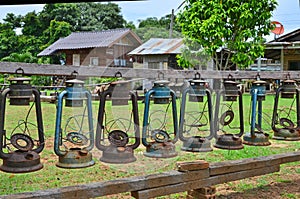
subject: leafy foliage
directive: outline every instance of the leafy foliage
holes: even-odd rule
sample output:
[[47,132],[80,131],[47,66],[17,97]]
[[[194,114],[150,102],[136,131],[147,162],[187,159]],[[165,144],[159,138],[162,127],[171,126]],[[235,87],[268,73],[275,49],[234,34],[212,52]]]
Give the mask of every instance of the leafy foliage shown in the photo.
[[[84,31],[98,31],[108,29],[112,29],[128,27],[136,31],[143,41],[146,41],[152,37],[168,38],[171,18],[171,14],[159,19],[154,17],[139,21],[139,28],[136,28],[134,22],[126,22],[121,14],[121,9],[117,4],[109,3],[99,3],[89,2],[87,3],[69,3],[45,4],[42,11],[38,12],[34,11],[26,14],[24,16],[11,13],[7,14],[0,26],[0,60],[2,61],[39,63],[40,64],[44,63],[61,64],[60,61],[63,55],[47,57],[42,57],[38,58],[37,54],[62,37],[68,36],[71,32]],[[179,30],[179,24],[175,22],[173,37],[181,37],[181,34],[175,30]],[[49,82],[47,78],[44,80],[38,77],[32,81],[38,84]]]
[[[270,30],[272,27],[270,19],[277,4],[276,0],[264,0],[258,1],[252,0],[248,1],[242,0],[229,0],[225,1],[219,0],[213,0],[209,1],[205,0],[187,0],[185,8],[179,15],[178,20],[182,27],[182,33],[192,39],[201,44],[205,51],[214,58],[214,60],[219,67],[222,66],[224,70],[227,68],[230,60],[240,68],[244,68],[250,65],[256,57],[257,58],[263,55],[264,49],[262,44],[263,42],[263,36],[268,35]],[[219,61],[217,51],[222,48],[230,49],[226,55],[227,59],[225,64]]]
[[178,60],[177,61],[178,65],[184,68],[205,69],[207,68],[208,60],[209,62],[209,57],[206,53],[202,48],[200,44],[188,38],[185,38],[184,44],[185,42],[185,47],[181,50],[181,54],[178,54],[177,57]]

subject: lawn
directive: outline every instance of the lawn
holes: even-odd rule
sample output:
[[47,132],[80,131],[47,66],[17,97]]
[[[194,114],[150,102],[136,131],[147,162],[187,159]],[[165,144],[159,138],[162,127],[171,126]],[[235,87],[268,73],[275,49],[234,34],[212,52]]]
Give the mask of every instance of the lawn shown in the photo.
[[[43,120],[45,139],[45,148],[40,155],[44,168],[36,172],[21,174],[16,174],[0,172],[1,181],[0,194],[1,195],[40,190],[93,182],[103,181],[132,176],[135,176],[161,172],[175,169],[175,163],[178,161],[189,161],[201,159],[211,162],[215,162],[253,157],[263,156],[294,151],[300,149],[300,142],[289,142],[285,141],[271,140],[272,144],[269,146],[263,147],[245,146],[244,149],[232,151],[228,150],[222,150],[214,148],[214,151],[205,153],[193,153],[180,151],[181,143],[179,140],[176,144],[177,150],[179,154],[177,157],[165,159],[155,159],[142,156],[145,149],[142,145],[134,151],[138,161],[132,163],[119,165],[111,164],[107,164],[99,161],[101,153],[95,146],[92,152],[96,164],[92,167],[81,169],[64,169],[54,166],[58,159],[53,150],[56,114],[56,104],[42,103]],[[28,108],[24,112],[22,107],[18,108],[11,106],[7,106],[6,117],[7,133],[14,129],[14,126],[18,121],[26,116]],[[264,104],[264,128],[271,134],[271,127],[266,125],[265,123],[269,123],[272,114],[274,95],[268,95]],[[244,186],[240,183],[239,185],[227,183],[228,186],[239,191],[244,191],[248,189],[252,189],[256,186],[261,187],[270,183],[269,178],[260,178],[256,184],[249,186]],[[244,95],[245,127],[246,132],[250,131],[249,119],[250,99],[249,95]],[[99,103],[94,100],[93,105],[94,124],[96,124],[98,107]],[[139,102],[140,123],[142,124],[143,107],[143,103]],[[283,173],[292,171],[291,167],[282,166]],[[183,197],[184,194],[177,194],[171,197]],[[278,177],[277,181],[285,180],[284,174],[280,180]],[[118,196],[115,196],[121,198],[129,194]],[[180,98],[177,103],[180,104]]]

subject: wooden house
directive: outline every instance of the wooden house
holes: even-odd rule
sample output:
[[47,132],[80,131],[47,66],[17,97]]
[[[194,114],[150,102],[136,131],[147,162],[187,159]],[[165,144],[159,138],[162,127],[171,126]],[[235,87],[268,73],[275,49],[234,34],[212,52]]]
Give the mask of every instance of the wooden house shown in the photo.
[[138,60],[143,63],[143,68],[154,69],[177,69],[179,68],[176,60],[176,55],[181,53],[180,49],[184,47],[183,40],[181,39],[171,39],[155,38],[151,38],[151,39],[141,45],[129,53],[130,56],[134,56],[136,61],[137,60]]
[[[260,60],[261,62],[260,64],[261,70],[300,70],[300,29],[298,29],[291,32],[281,36],[265,44],[265,53],[264,57],[265,59]],[[256,63],[256,67],[258,66]]]
[[129,56],[126,54],[141,45],[142,43],[140,39],[134,32],[129,29],[112,29],[114,30],[109,30],[89,32],[75,32],[64,38],[58,40],[38,54],[38,56],[50,56],[56,54],[65,54],[65,64],[77,66],[81,65],[90,66],[105,66],[128,67],[132,67],[132,63]]

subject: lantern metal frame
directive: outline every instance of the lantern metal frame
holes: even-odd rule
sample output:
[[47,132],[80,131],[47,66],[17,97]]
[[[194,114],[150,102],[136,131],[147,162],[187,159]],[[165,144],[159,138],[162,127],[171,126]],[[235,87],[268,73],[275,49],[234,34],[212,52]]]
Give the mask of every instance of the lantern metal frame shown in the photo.
[[[274,134],[272,138],[278,140],[282,140],[293,141],[300,140],[300,133],[299,135],[300,127],[300,110],[299,93],[300,91],[298,87],[297,89],[296,81],[294,80],[288,79],[283,81],[281,85],[276,90],[276,92],[274,100],[274,105],[272,119],[272,127]],[[288,99],[292,99],[293,101],[290,108],[292,108],[294,101],[296,101],[295,105],[294,105],[296,109],[296,122],[294,122],[289,118],[278,118],[278,116],[279,100],[284,98]],[[278,122],[282,128],[277,127]],[[296,99],[295,97],[296,94]]]
[[[183,90],[182,94],[182,98],[180,110],[179,129],[179,138],[183,143],[181,150],[185,151],[194,152],[205,152],[212,151],[211,144],[210,140],[214,137],[213,123],[213,110],[212,99],[210,90],[206,88],[206,81],[200,79],[200,77],[196,77],[189,81],[189,86]],[[200,135],[199,131],[197,135],[191,136],[185,136],[186,133],[184,129],[185,121],[185,117],[187,102],[187,96],[189,96],[189,101],[192,101],[194,103],[199,103],[203,102],[203,98],[206,97],[207,99],[208,113],[209,131],[209,135],[207,136]],[[198,124],[193,127],[199,128],[206,125]],[[199,109],[199,114],[201,111]]]
[[[251,115],[250,128],[250,132],[245,133],[243,137],[243,143],[247,145],[258,146],[267,146],[272,144],[269,140],[269,135],[268,133],[264,133],[262,129],[261,130],[262,124],[262,103],[265,99],[266,93],[266,81],[260,80],[258,79],[252,83],[252,86],[250,91],[251,97]],[[256,118],[257,115],[257,120]]]
[[[134,155],[134,151],[140,144],[140,128],[138,110],[137,95],[133,91],[129,91],[125,89],[116,94],[118,96],[114,96],[114,91],[115,87],[120,86],[129,83],[126,81],[118,81],[110,84],[109,89],[99,94],[100,96],[100,101],[98,113],[98,123],[96,133],[96,147],[103,152],[100,161],[108,163],[119,164],[130,163],[136,161],[136,157]],[[107,100],[108,96],[111,96],[112,104],[119,105],[128,105],[128,101],[131,100],[132,104],[132,108],[134,128],[134,135],[135,135],[133,144],[129,144],[130,138],[127,133],[120,129],[110,131],[106,139],[104,135],[105,133],[105,126],[104,122],[105,112],[105,107]],[[110,144],[106,146],[103,142],[108,139]],[[127,96],[122,96],[125,94]]]
[[[232,81],[230,77],[229,79],[224,81],[224,90],[217,92],[216,97],[215,114],[214,118],[215,124],[215,136],[216,142],[213,146],[221,149],[234,150],[244,149],[242,137],[244,133],[244,124],[243,101],[243,95],[242,91],[238,87],[238,82]],[[229,126],[234,119],[234,113],[232,110],[228,110],[223,113],[219,119],[219,115],[221,100],[221,96],[223,96],[223,101],[230,102],[234,102],[238,101],[239,121],[239,133],[233,134],[235,133],[230,133],[226,132],[221,135],[218,134],[220,123],[224,126]]]
[[[167,85],[170,82],[166,80],[156,80],[152,88],[146,92],[144,102],[145,103],[144,110],[144,114],[142,132],[142,143],[146,148],[146,152],[144,152],[144,156],[154,158],[169,158],[177,156],[178,154],[176,151],[175,144],[178,140],[178,122],[176,100],[176,95],[174,91],[170,89]],[[149,135],[147,135],[149,123],[149,119],[150,103],[151,98],[153,98],[154,104],[167,104],[172,103],[172,117],[173,123],[174,137],[171,139],[170,134],[162,129],[154,129],[150,132],[151,134],[152,141],[147,141],[147,138],[149,138]]]
[[[57,156],[59,156],[59,160],[55,165],[62,168],[82,168],[92,166],[96,163],[94,161],[92,158],[92,153],[90,152],[93,148],[94,144],[94,131],[93,127],[92,100],[91,93],[84,88],[84,82],[80,80],[76,79],[66,80],[66,89],[59,94],[57,102],[56,123],[55,129],[54,150]],[[84,99],[86,102],[89,132],[87,137],[79,132],[71,132],[70,137],[67,134],[66,140],[76,145],[76,141],[85,141],[86,142],[84,147],[77,147],[67,148],[64,152],[60,148],[63,143],[63,138],[61,125],[62,121],[63,101],[65,101],[65,107],[82,107]],[[74,142],[72,142],[72,138],[74,138]]]
[[[40,161],[40,157],[39,153],[41,153],[45,146],[44,139],[44,132],[42,115],[40,95],[39,91],[31,86],[30,81],[32,79],[28,78],[17,77],[9,80],[11,83],[8,88],[2,91],[1,95],[0,118],[0,158],[3,159],[3,163],[0,167],[0,170],[11,173],[23,173],[35,171],[42,169],[44,167]],[[31,136],[23,133],[17,133],[12,135],[10,139],[11,144],[18,149],[10,153],[6,153],[2,150],[9,144],[6,141],[6,137],[7,131],[4,129],[6,101],[9,95],[10,101],[10,105],[14,105],[18,106],[29,105],[31,99],[34,95],[34,103],[36,111],[37,132],[38,140],[34,140],[38,143],[35,144]],[[19,145],[18,142],[24,143]]]

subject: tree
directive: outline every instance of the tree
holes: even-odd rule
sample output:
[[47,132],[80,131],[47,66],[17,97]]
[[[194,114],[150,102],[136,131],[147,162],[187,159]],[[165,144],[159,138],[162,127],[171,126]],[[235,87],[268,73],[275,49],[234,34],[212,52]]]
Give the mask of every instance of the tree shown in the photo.
[[41,20],[38,15],[35,11],[31,12],[30,12],[25,15],[22,20],[23,25],[22,26],[22,31],[23,35],[32,36],[41,36],[43,32]]
[[46,4],[43,9],[40,13],[40,18],[45,30],[50,24],[51,20],[62,21],[69,23],[72,27],[72,31],[87,31],[108,29],[123,28],[125,23],[126,22],[121,14],[121,9],[117,4],[109,3],[104,4],[102,3],[97,3],[90,2],[86,3],[70,3],[50,4]]
[[37,60],[37,58],[33,56],[32,55],[32,54],[28,52],[26,53],[17,54],[19,53],[13,53],[8,56],[1,59],[1,61],[12,62],[16,62],[31,63],[35,63]]
[[[151,38],[169,38],[169,30],[166,29],[161,27],[142,27],[144,28],[139,28],[135,30],[136,34],[140,37],[143,42],[147,41]],[[174,31],[173,34],[173,38],[181,38],[182,36],[180,32]]]
[[0,60],[3,56],[4,57],[19,49],[16,49],[16,46],[18,46],[18,41],[17,36],[14,30],[12,25],[7,23],[0,23]]
[[185,44],[184,48],[181,49],[181,54],[179,54],[176,56],[178,65],[182,67],[183,68],[204,69],[206,69],[209,61],[209,57],[202,49],[201,45],[198,43],[190,39],[186,38],[185,38],[184,42]]
[[[263,36],[268,35],[272,27],[270,18],[277,5],[276,0],[262,0],[258,1],[254,0],[225,0],[213,0],[209,1],[205,0],[186,0],[186,4],[182,12],[179,14],[178,19],[182,28],[182,32],[184,35],[201,44],[204,51],[213,58],[217,66],[225,70],[229,65],[230,61],[235,64],[240,68],[246,68],[257,58],[263,55],[264,51],[263,42]],[[224,48],[228,49],[227,53],[221,55],[221,57],[225,57],[225,63],[219,58],[217,50]]]

